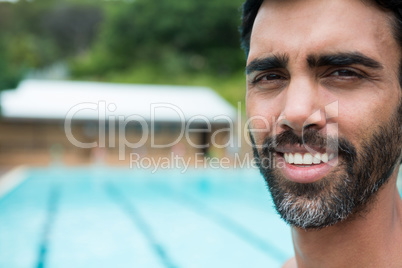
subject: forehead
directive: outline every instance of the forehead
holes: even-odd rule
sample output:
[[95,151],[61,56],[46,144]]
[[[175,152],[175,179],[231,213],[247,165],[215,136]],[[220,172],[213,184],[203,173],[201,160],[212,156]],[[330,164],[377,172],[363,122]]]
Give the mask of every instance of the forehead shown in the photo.
[[367,4],[360,0],[265,0],[260,8],[254,23],[250,43],[250,50],[248,61],[271,54],[290,54],[290,59],[316,53],[333,53],[345,51],[358,51],[377,59],[394,58],[396,52],[399,48],[392,34],[392,29],[389,14],[372,5]]

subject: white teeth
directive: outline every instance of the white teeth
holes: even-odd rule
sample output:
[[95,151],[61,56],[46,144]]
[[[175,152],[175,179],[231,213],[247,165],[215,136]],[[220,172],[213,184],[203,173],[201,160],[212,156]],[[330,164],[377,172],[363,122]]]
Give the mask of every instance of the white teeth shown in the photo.
[[309,153],[305,153],[303,157],[303,164],[311,165],[313,162],[313,156]]
[[316,153],[314,156],[313,160],[313,164],[320,164],[321,160],[321,154],[320,153]]
[[329,162],[328,161],[328,155],[329,154],[325,153],[321,155],[321,161],[325,163]]
[[324,153],[324,154],[317,153],[313,155],[309,153],[303,153],[305,154],[299,153],[284,153],[284,158],[286,163],[299,165],[303,164],[307,165],[316,164],[320,164],[321,162],[326,163],[331,160],[335,158],[335,157],[334,153],[331,153],[328,157],[328,153]]
[[294,156],[294,164],[303,164],[303,158],[301,154],[299,153],[295,153]]
[[289,162],[287,163],[293,164],[294,162],[294,157],[292,153],[289,153]]

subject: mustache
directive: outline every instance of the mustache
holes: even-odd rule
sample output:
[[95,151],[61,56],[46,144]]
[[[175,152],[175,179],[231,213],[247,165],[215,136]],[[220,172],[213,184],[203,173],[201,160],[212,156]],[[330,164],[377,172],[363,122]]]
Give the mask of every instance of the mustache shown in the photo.
[[321,134],[318,130],[314,129],[306,129],[301,137],[297,135],[291,130],[287,130],[275,136],[265,138],[265,139],[262,145],[262,153],[266,155],[275,152],[277,147],[281,147],[287,145],[295,145],[307,148],[317,148],[324,149],[327,151],[337,151],[341,155],[347,155],[350,157],[356,156],[356,150],[352,143],[345,139],[332,136],[325,136]]

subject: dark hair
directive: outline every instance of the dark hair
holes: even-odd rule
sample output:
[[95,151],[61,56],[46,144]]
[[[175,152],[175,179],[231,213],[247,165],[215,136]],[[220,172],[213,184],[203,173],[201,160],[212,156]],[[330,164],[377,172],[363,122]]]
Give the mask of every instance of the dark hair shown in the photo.
[[263,1],[264,0],[246,0],[243,5],[242,8],[242,23],[239,30],[240,30],[241,40],[241,46],[244,50],[246,54],[247,57],[249,53],[250,40],[252,28],[257,14],[260,7]]
[[[247,57],[248,53],[249,55],[250,38],[253,25],[258,11],[260,7],[264,0],[246,0],[243,5],[242,12],[242,23],[240,27],[241,41],[241,45],[245,52]],[[402,0],[370,0],[371,2],[375,2],[379,7],[385,10],[392,11],[394,15],[394,24],[393,26],[394,30],[394,34],[396,39],[402,48]]]

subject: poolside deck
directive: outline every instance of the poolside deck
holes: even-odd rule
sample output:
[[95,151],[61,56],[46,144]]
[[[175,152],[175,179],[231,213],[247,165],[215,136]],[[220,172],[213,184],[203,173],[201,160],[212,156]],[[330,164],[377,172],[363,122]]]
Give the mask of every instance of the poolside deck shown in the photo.
[[0,199],[0,267],[151,267],[232,267],[279,267],[293,252],[289,229],[275,213],[264,183],[256,171],[244,170],[223,170],[187,171],[184,175],[174,171],[151,174],[146,171],[97,168],[69,169],[57,167],[45,169],[30,169],[27,173],[27,179],[13,191]]

